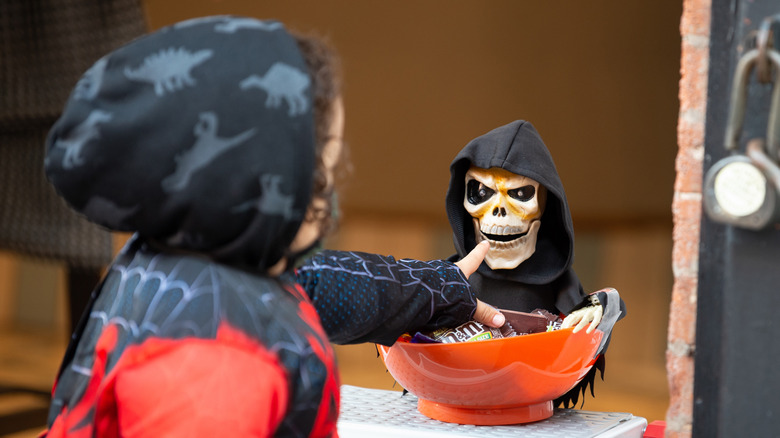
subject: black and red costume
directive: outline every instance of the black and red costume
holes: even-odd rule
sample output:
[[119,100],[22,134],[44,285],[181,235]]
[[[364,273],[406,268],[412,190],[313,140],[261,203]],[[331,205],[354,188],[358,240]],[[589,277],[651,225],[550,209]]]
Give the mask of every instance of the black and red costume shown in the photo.
[[46,437],[244,436],[335,437],[340,388],[330,343],[377,342],[389,345],[404,332],[458,324],[471,318],[477,304],[464,274],[449,261],[419,262],[359,253],[322,251],[295,270],[274,278],[264,273],[285,256],[310,204],[315,143],[310,76],[296,44],[280,22],[223,16],[192,20],[161,29],[105,56],[83,75],[47,140],[46,174],[61,196],[75,209],[106,228],[135,233],[107,271],[73,337],[55,385]]

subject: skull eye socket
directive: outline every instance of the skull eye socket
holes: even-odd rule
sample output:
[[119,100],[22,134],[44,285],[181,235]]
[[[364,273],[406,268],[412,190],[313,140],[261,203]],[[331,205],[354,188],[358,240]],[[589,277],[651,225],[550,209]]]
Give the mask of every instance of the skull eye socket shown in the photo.
[[525,186],[510,190],[507,192],[510,197],[514,199],[518,200],[522,202],[526,202],[533,198],[536,191],[533,185],[527,185]]
[[480,204],[492,197],[495,191],[489,188],[477,180],[473,179],[468,181],[467,186],[467,198],[468,202],[474,205]]

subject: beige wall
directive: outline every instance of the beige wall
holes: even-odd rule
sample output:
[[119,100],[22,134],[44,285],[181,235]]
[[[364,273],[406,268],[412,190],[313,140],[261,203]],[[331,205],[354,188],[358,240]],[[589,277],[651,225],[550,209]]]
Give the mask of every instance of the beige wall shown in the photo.
[[16,298],[17,294],[15,292],[18,286],[18,258],[8,253],[4,253],[0,252],[0,328],[4,328],[10,326],[15,316]]
[[21,256],[8,252],[0,251],[0,330],[16,327],[39,329],[51,329],[63,332],[63,338],[69,336],[64,333],[68,326],[67,315],[67,293],[64,286],[64,269],[60,264]]
[[448,169],[451,159],[470,139],[518,118],[532,121],[553,153],[576,219],[594,221],[647,218],[669,220],[676,145],[677,88],[680,53],[679,24],[681,5],[676,2],[567,1],[563,2],[426,0],[422,1],[355,1],[145,0],[152,28],[204,14],[229,13],[280,19],[293,29],[327,36],[342,55],[345,73],[346,135],[355,164],[354,182],[343,196],[347,210],[410,216],[444,223],[443,198],[448,182]]

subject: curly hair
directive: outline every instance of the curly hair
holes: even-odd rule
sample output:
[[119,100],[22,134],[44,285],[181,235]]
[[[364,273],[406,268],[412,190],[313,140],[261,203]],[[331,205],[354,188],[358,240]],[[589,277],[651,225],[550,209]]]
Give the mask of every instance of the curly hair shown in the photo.
[[[313,93],[315,125],[315,165],[313,177],[312,199],[322,199],[325,203],[325,208],[309,208],[305,221],[320,221],[321,236],[331,232],[336,228],[338,215],[336,209],[334,187],[328,181],[328,172],[323,159],[323,150],[325,146],[331,139],[330,131],[334,118],[334,103],[341,95],[341,78],[340,61],[334,49],[329,46],[323,38],[292,32],[309,70],[313,85]],[[346,145],[341,146],[334,174],[339,175],[346,172],[348,165]]]

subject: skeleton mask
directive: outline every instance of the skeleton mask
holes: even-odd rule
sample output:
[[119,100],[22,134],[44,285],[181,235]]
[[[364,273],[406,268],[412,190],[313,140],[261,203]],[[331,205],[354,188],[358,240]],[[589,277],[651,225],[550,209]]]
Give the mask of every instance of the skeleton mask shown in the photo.
[[546,198],[546,189],[537,182],[525,176],[514,174],[500,168],[484,169],[472,166],[465,175],[466,192],[463,206],[473,218],[476,242],[489,240],[491,246],[485,260],[490,269],[514,269],[534,253],[538,232]]

